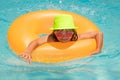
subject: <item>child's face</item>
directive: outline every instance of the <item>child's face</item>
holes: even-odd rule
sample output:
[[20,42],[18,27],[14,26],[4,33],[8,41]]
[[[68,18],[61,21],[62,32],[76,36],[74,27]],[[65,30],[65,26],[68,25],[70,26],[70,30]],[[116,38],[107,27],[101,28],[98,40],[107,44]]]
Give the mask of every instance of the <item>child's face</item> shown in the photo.
[[74,30],[68,29],[66,30],[64,29],[60,30],[55,30],[54,33],[57,38],[60,42],[66,42],[70,41],[74,32],[72,31]]

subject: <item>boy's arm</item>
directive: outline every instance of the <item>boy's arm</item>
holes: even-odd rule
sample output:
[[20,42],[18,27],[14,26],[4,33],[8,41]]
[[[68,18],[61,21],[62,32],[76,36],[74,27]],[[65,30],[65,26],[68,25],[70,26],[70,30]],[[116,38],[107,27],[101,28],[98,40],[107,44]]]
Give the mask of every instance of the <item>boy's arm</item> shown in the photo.
[[103,44],[103,36],[102,32],[89,32],[87,33],[78,35],[78,40],[84,39],[95,38],[96,40],[97,47],[96,51],[92,52],[92,54],[95,54],[100,52]]
[[25,52],[26,53],[31,54],[34,49],[39,45],[41,45],[47,42],[48,36],[44,36],[44,37],[39,38],[31,42],[28,46]]
[[21,54],[20,53],[20,57],[27,61],[27,62],[31,63],[32,62],[31,58],[32,60],[31,54],[34,49],[39,45],[41,45],[47,42],[47,40],[48,36],[44,36],[44,37],[39,38],[31,42],[28,46],[26,50],[26,51]]

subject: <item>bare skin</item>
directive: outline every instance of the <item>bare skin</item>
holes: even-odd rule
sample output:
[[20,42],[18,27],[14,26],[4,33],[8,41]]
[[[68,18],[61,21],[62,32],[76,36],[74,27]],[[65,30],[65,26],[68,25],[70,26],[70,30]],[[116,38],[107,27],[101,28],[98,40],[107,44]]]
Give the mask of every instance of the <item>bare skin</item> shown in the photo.
[[[47,35],[47,36],[42,37],[35,40],[30,43],[27,48],[25,52],[20,55],[20,57],[27,61],[27,62],[31,63],[31,58],[32,60],[31,54],[32,52],[36,47],[48,42],[54,42],[54,40],[49,36],[51,35]],[[78,40],[86,39],[93,38],[96,40],[97,45],[97,49],[90,54],[95,54],[100,53],[100,52],[102,48],[103,40],[103,36],[102,32],[87,32],[89,33],[79,34],[78,35]],[[70,41],[72,36],[66,37],[66,35],[65,37],[66,33],[64,33],[63,32],[62,37],[57,37],[57,32],[54,32],[56,36],[59,41],[60,42],[65,43]]]

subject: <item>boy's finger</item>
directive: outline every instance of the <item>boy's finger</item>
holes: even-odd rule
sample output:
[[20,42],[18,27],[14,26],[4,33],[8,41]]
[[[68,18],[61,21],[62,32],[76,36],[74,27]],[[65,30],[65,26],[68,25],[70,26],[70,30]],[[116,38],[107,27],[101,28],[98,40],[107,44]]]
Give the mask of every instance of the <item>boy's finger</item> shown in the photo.
[[29,62],[30,65],[31,63],[31,59],[27,62]]
[[31,64],[31,56],[29,56],[28,59],[29,64]]

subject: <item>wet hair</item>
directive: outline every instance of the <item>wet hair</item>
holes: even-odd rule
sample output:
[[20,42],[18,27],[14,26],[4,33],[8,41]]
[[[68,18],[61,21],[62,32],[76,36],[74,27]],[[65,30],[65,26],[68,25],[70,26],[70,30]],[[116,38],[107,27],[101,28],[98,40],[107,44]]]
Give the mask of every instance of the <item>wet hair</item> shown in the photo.
[[[74,32],[72,36],[71,41],[77,41],[78,40],[78,36],[76,31],[73,29],[65,29],[69,31],[70,30],[72,30]],[[54,30],[50,35],[54,41],[59,42],[59,41],[54,33],[56,31]]]

